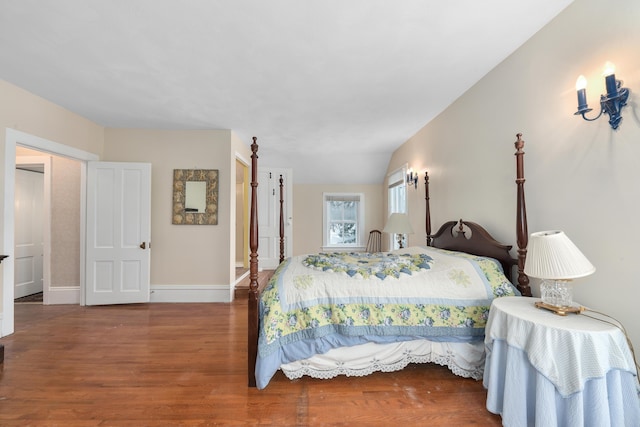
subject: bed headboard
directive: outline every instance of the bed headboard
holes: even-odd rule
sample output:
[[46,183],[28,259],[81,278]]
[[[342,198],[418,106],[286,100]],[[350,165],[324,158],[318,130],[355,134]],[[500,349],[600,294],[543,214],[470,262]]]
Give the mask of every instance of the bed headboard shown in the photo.
[[500,262],[505,273],[510,280],[515,283],[516,276],[513,267],[518,264],[518,260],[513,258],[509,253],[513,246],[502,244],[496,240],[481,226],[473,222],[465,221],[461,219],[458,221],[450,221],[442,225],[435,235],[430,236],[430,246],[443,249],[468,253],[474,255],[489,257],[496,259]]

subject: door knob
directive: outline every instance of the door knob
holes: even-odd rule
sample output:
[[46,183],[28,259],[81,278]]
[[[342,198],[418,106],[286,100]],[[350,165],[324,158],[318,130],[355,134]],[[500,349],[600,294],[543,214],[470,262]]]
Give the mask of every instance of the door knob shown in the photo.
[[142,249],[146,249],[146,242],[143,242],[138,246]]

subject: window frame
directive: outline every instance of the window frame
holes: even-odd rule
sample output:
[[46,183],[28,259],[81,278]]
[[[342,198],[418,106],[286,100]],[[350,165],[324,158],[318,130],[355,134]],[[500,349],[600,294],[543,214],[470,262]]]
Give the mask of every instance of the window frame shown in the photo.
[[[356,192],[323,192],[323,250],[353,250],[357,251],[366,249],[364,238],[365,222],[365,194]],[[340,198],[338,197],[351,198],[357,198],[358,205],[356,217],[356,242],[353,244],[330,244],[330,226],[329,226],[331,219],[329,209],[329,198]]]
[[[390,173],[387,178],[387,220],[391,215],[393,213],[408,213],[408,185],[406,181],[406,178],[408,170],[408,164],[406,164]],[[398,203],[392,203],[392,199],[397,199],[391,195],[395,191],[404,191],[404,206],[400,206],[402,202]],[[397,238],[397,234],[391,233],[389,241],[389,250],[399,249]],[[405,234],[403,242],[403,246],[406,247],[407,236]]]

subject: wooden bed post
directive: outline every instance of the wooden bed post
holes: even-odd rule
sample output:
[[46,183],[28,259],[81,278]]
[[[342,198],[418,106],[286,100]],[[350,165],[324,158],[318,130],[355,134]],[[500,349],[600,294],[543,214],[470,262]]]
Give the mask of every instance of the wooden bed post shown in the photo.
[[284,204],[283,175],[280,175],[279,183],[280,187],[280,226],[279,230],[280,236],[280,256],[279,261],[281,264],[284,260],[285,247],[284,243],[285,239],[284,234],[285,233],[284,226],[284,214],[283,210],[284,208]]
[[257,357],[257,346],[259,326],[258,311],[258,239],[257,192],[258,182],[257,175],[257,161],[258,157],[257,153],[258,149],[257,138],[253,136],[253,142],[251,145],[252,156],[251,154],[251,196],[250,219],[250,281],[248,295],[248,385],[256,388],[255,368]]
[[428,171],[425,171],[425,197],[426,209],[425,220],[426,240],[427,246],[431,246],[432,243],[430,210],[429,182]]
[[529,278],[524,272],[524,266],[527,252],[528,238],[528,232],[524,186],[525,181],[524,174],[524,166],[523,159],[524,153],[523,149],[525,141],[521,138],[522,134],[518,132],[515,144],[516,152],[517,176],[516,180],[517,188],[517,227],[518,263],[518,283],[517,287],[523,296],[532,296],[529,284]]

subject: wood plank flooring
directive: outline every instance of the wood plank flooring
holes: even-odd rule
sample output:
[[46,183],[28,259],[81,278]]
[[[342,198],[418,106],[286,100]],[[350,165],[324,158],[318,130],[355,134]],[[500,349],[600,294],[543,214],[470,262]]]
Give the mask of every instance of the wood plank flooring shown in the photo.
[[426,425],[433,426],[500,426],[502,420],[485,409],[486,392],[480,382],[456,377],[445,368],[433,364],[415,365],[397,373],[379,373],[363,378],[340,377],[330,380],[303,379],[291,381],[278,372],[265,390],[247,388],[246,359],[246,299],[239,299],[232,303],[146,304],[94,307],[68,306],[16,305],[16,333],[0,339],[5,346],[5,360],[0,373],[0,426],[119,426],[233,426],[238,425],[313,426],[317,425],[354,426]]

